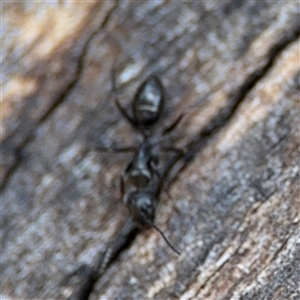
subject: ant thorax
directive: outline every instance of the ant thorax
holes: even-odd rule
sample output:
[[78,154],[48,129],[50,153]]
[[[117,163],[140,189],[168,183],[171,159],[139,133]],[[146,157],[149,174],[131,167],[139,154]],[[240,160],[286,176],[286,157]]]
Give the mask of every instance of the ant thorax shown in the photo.
[[153,175],[152,162],[152,148],[150,144],[146,141],[145,140],[137,150],[133,158],[131,163],[128,166],[126,170],[129,180],[132,184],[138,188],[142,188],[146,186],[147,186]]

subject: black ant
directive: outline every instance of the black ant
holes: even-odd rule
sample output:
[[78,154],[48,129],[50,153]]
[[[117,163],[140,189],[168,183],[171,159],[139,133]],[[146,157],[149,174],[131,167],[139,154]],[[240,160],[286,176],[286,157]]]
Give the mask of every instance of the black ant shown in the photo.
[[[143,134],[144,140],[139,147],[115,148],[114,151],[118,152],[135,150],[135,154],[132,160],[126,168],[120,180],[121,195],[128,209],[130,216],[106,250],[98,259],[94,267],[82,266],[64,279],[63,285],[67,284],[72,277],[76,275],[84,279],[77,288],[77,292],[73,293],[70,299],[85,299],[92,289],[94,284],[102,275],[110,263],[120,250],[124,247],[133,231],[137,228],[152,228],[159,232],[165,241],[174,252],[180,255],[179,251],[175,249],[162,232],[154,223],[155,214],[157,205],[157,200],[162,189],[162,183],[163,179],[167,174],[171,167],[167,170],[163,176],[159,173],[156,167],[158,160],[154,154],[153,149],[158,142],[154,144],[149,141],[152,127],[157,123],[161,114],[164,103],[164,90],[161,82],[157,76],[151,76],[143,82],[137,91],[132,104],[132,116],[130,116],[120,104],[117,96],[115,99],[116,104],[122,114],[132,126]],[[181,150],[170,147],[162,147],[162,151],[170,151],[176,154],[173,158],[173,164],[184,154]],[[169,126],[163,130],[163,134],[171,132],[175,128],[182,118],[182,114]],[[134,190],[131,190],[125,195],[124,177],[126,177]],[[113,92],[115,88],[114,72],[113,73]]]
[[[159,158],[155,154],[153,150],[154,147],[157,146],[158,142],[154,143],[150,143],[149,139],[145,138],[138,148],[132,147],[125,148],[122,150],[131,151],[135,151],[132,161],[128,164],[124,172],[123,176],[127,177],[132,185],[138,188],[142,188],[148,185],[151,178],[155,175],[161,179],[161,176],[157,169],[158,161],[159,163]],[[162,152],[172,152],[183,156],[183,151],[179,149],[171,147],[161,147]]]
[[[150,143],[148,138],[149,132],[159,119],[164,105],[164,92],[163,85],[157,76],[151,76],[143,82],[137,91],[132,104],[132,108],[133,118],[128,114],[120,104],[117,97],[115,98],[116,104],[122,114],[129,122],[133,127],[139,129],[144,135],[144,140],[138,148],[132,160],[125,170],[124,174],[121,178],[121,194],[129,210],[130,214],[139,227],[151,227],[155,229],[159,232],[170,247],[178,254],[180,253],[171,245],[162,232],[153,222],[156,209],[158,193],[154,193],[148,188],[153,182],[155,174],[161,188],[161,176],[157,170],[156,165],[158,160],[154,155],[152,151],[153,143]],[[136,190],[131,192],[124,197],[125,193],[124,186],[124,177],[126,177],[130,183],[134,186]],[[171,132],[183,116],[179,116],[172,125],[167,128],[164,132]],[[171,151],[182,154],[182,151],[169,147],[163,147],[163,151]],[[113,90],[116,91],[115,82],[115,74],[113,71],[112,81]]]
[[[139,228],[147,227],[151,227],[158,231],[166,242],[175,253],[180,254],[170,243],[162,232],[154,223],[154,219],[157,203],[157,199],[162,188],[162,177],[157,169],[158,158],[153,154],[153,148],[158,142],[154,144],[149,141],[149,132],[159,119],[164,105],[164,91],[162,83],[157,76],[151,76],[144,81],[138,89],[134,97],[132,104],[132,112],[133,116],[130,116],[120,104],[116,96],[115,101],[121,113],[132,126],[142,132],[144,136],[144,140],[138,148],[133,147],[114,149],[119,152],[123,150],[130,151],[135,151],[132,161],[129,163],[120,179],[121,197],[124,201],[129,211],[130,216]],[[181,120],[182,116],[181,114],[175,121],[165,129],[163,133],[168,133],[174,129]],[[170,147],[162,147],[163,152],[164,151],[177,153],[177,157],[182,156],[182,151],[178,149]],[[134,188],[134,190],[125,195],[124,179],[125,177]],[[112,87],[114,92],[116,91],[115,78],[115,73],[113,70],[112,77]]]

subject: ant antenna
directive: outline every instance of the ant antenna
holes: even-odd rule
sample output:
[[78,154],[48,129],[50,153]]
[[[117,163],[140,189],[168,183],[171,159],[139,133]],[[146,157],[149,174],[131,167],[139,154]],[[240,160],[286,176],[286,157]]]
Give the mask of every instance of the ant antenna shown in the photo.
[[161,230],[153,223],[148,221],[147,223],[150,227],[154,228],[157,232],[159,232],[162,237],[168,245],[175,253],[179,255],[181,254],[169,241]]

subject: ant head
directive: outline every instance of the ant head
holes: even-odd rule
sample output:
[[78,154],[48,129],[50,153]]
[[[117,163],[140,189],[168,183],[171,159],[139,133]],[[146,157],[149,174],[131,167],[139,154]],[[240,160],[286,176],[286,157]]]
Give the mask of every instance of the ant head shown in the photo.
[[164,98],[163,87],[160,80],[156,76],[152,76],[145,81],[140,87],[137,92],[133,104],[133,112],[135,119],[140,126],[148,127],[153,125],[158,119],[162,109]]
[[128,208],[130,213],[139,226],[146,226],[154,228],[158,232],[173,251],[179,255],[180,253],[169,241],[164,234],[154,223],[154,219],[156,207],[156,203],[155,196],[149,192],[137,191],[131,193],[128,198],[127,203]]
[[131,193],[130,193],[127,200],[127,206],[131,215],[137,223],[138,225],[145,226],[151,226],[154,220],[156,207],[156,203],[154,195],[148,192],[142,191],[136,191]]

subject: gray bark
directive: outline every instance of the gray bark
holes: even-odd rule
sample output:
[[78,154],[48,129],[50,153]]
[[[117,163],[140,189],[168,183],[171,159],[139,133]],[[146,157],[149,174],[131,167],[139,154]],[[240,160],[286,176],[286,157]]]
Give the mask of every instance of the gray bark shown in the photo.
[[186,150],[184,158],[178,162],[169,177],[171,199],[162,191],[155,222],[182,253],[177,257],[154,230],[141,231],[119,254],[85,297],[94,299],[299,299],[300,256],[299,249],[299,213],[300,209],[299,160],[300,141],[299,136],[300,113],[299,102],[299,4],[294,1],[232,1],[215,2],[103,1],[92,3],[3,3],[3,87],[1,157],[1,296],[10,299],[64,299],[73,296],[80,282],[66,288],[61,283],[66,276],[82,265],[93,266],[128,218],[128,213],[119,196],[119,177],[132,157],[131,153],[109,153],[90,150],[95,146],[108,148],[112,145],[139,145],[141,138],[122,117],[115,105],[111,87],[111,70],[116,67],[119,98],[122,105],[129,108],[136,90],[146,77],[154,73],[161,78],[167,92],[167,103],[157,132],[182,112],[185,117],[169,138],[169,144]]

